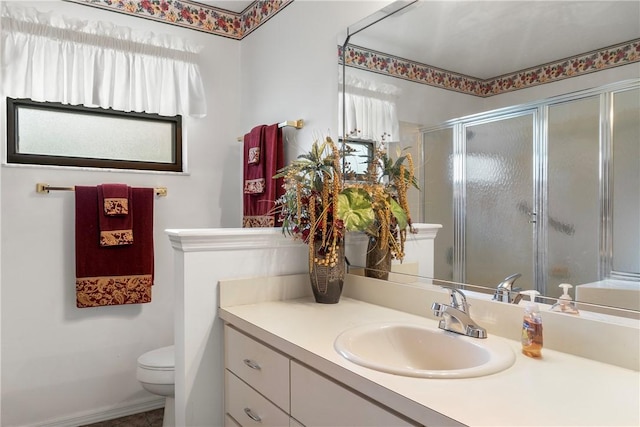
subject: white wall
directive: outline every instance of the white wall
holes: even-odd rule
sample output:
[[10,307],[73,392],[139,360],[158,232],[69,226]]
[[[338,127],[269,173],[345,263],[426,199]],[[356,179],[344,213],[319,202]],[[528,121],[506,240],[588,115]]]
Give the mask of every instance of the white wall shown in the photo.
[[[199,32],[66,2],[21,2],[23,6],[35,6],[39,9],[88,20],[110,21],[118,25],[179,36],[202,46],[201,67],[209,113],[204,119],[185,118],[184,125],[189,174],[135,173],[53,168],[3,166],[0,172],[1,184],[2,275],[1,279],[2,311],[2,426],[50,424],[101,411],[120,408],[158,398],[143,390],[135,378],[136,358],[144,352],[173,342],[174,285],[173,253],[164,230],[168,228],[239,226],[241,213],[240,182],[235,173],[240,156],[240,148],[235,139],[239,132],[240,90],[240,42]],[[155,235],[155,284],[150,304],[79,309],[75,308],[74,194],[69,192],[56,192],[46,195],[35,194],[35,182],[44,182],[54,185],[94,185],[106,182],[125,182],[134,186],[167,186],[168,198],[156,198],[154,223]],[[2,111],[1,133],[3,148],[6,141],[6,114]]]
[[[235,139],[256,125],[303,118],[307,122],[303,130],[286,129],[288,159],[307,149],[314,137],[337,136],[337,35],[347,27],[390,2],[349,1],[330,2],[297,0],[241,42],[67,2],[21,2],[25,5],[84,19],[109,21],[116,24],[184,37],[203,46],[201,68],[210,113],[206,118],[184,120],[189,174],[179,175],[3,166],[1,172],[2,294],[2,426],[50,424],[73,425],[72,419],[153,399],[135,380],[135,360],[142,352],[173,342],[173,258],[165,228],[235,227],[241,224],[241,145]],[[34,192],[36,181],[59,185],[93,185],[105,182],[125,182],[135,186],[167,186],[169,197],[155,200],[156,281],[152,304],[82,309],[75,308],[73,227],[74,205],[73,194],[62,192],[40,195]],[[3,119],[0,130],[5,144],[6,124]]]
[[302,130],[284,129],[286,159],[292,159],[309,148],[314,140],[328,136],[337,139],[338,133],[338,44],[344,41],[340,36],[346,28],[390,3],[390,1],[322,1],[296,0],[268,22],[242,41],[241,51],[242,95],[242,112],[241,123],[245,132],[249,131],[253,126],[301,118],[305,120],[305,126]]
[[397,106],[398,117],[401,122],[413,123],[425,127],[437,125],[448,120],[476,113],[484,108],[484,100],[481,98],[453,91],[447,90],[386,75],[374,73],[365,70],[346,67],[346,74],[363,80],[379,82],[392,85],[400,89],[401,93],[398,97]]
[[390,84],[400,88],[401,92],[397,102],[398,116],[400,121],[412,123],[425,127],[437,125],[445,121],[492,110],[536,101],[555,96],[579,91],[621,81],[640,77],[640,65],[634,63],[581,76],[562,80],[555,82],[484,98],[460,93],[354,68],[347,68],[347,74],[355,76],[362,79]]
[[[398,149],[411,153],[414,160],[416,178],[420,186],[423,186],[422,179],[422,136],[420,132],[421,128],[437,125],[451,119],[468,115],[483,110],[484,99],[464,94],[389,76],[375,73],[360,69],[346,67],[346,74],[362,80],[382,83],[392,85],[400,90],[400,94],[397,99],[397,112],[400,123],[400,143],[388,145],[388,153],[394,158]],[[420,191],[410,186],[408,193],[408,200],[412,221],[417,222],[422,219],[422,207],[420,203]]]

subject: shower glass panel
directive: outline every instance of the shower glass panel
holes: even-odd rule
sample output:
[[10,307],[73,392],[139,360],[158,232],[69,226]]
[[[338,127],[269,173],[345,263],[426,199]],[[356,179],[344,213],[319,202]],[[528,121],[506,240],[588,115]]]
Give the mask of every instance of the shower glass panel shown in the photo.
[[599,276],[598,268],[599,262],[600,198],[599,165],[600,159],[599,132],[600,96],[594,96],[550,106],[548,110],[548,163],[547,254],[547,288],[545,294],[554,297],[562,295],[559,283],[582,284],[597,281]]
[[613,152],[613,213],[612,217],[613,227],[613,272],[625,275],[640,277],[640,122],[640,88],[621,92],[613,93],[613,109],[614,113],[612,138]]
[[514,273],[523,274],[515,285],[527,289],[535,289],[534,276],[534,222],[533,149],[534,113],[529,113],[466,126],[466,151],[464,172],[466,176],[466,204],[464,226],[464,282],[494,287],[506,277]]
[[435,278],[446,280],[453,280],[454,219],[453,206],[453,128],[446,128],[423,133],[424,161],[422,171],[424,178],[422,185],[424,201],[421,205],[425,207],[424,222],[443,225],[435,240],[434,274]]

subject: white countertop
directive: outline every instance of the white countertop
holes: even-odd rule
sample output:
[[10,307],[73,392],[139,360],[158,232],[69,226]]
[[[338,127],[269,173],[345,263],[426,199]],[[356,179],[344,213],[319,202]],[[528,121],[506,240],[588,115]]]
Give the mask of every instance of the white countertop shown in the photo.
[[[346,360],[333,349],[334,340],[343,331],[353,326],[384,321],[405,321],[437,328],[437,321],[353,299],[343,297],[338,304],[330,305],[318,304],[308,297],[304,298],[221,307],[219,317],[238,328],[346,385],[419,422],[440,425],[447,422],[447,417],[469,426],[640,426],[640,372],[626,369],[543,348],[543,359],[530,359],[520,352],[520,343],[495,336],[487,339],[504,340],[509,343],[516,355],[515,365],[502,372],[484,377],[464,379],[429,379],[405,377],[380,372],[359,366]],[[629,351],[639,351],[631,347]]]

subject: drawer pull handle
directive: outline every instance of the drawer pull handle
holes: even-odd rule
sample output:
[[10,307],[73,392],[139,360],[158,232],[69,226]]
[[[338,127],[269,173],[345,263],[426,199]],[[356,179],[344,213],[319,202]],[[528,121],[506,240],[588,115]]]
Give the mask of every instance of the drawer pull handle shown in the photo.
[[252,369],[257,370],[261,370],[261,366],[256,362],[252,360],[248,359],[244,359],[243,361],[245,364],[246,365]]
[[261,422],[261,418],[257,415],[249,408],[244,408],[244,411],[246,415],[254,421],[257,422]]

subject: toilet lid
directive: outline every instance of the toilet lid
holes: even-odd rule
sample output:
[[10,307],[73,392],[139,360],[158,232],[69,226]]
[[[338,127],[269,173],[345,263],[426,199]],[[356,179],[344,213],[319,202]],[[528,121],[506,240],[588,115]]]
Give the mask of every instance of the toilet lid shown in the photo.
[[165,369],[169,368],[173,369],[175,366],[175,352],[173,345],[153,350],[143,354],[138,359],[138,366],[149,369]]

